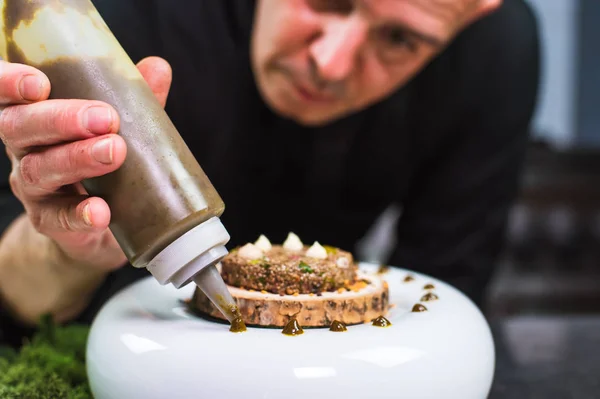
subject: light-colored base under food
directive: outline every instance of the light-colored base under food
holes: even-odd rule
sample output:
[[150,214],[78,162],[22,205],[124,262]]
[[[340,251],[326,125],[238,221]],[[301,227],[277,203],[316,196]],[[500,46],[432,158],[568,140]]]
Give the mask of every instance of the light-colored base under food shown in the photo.
[[[357,278],[366,280],[370,283],[357,291],[329,292],[324,292],[320,296],[307,294],[282,296],[277,294],[250,291],[229,286],[232,296],[236,300],[244,321],[249,326],[283,327],[294,317],[302,327],[329,327],[334,320],[340,321],[348,325],[359,324],[368,322],[380,316],[387,314],[389,306],[389,294],[388,285],[380,276],[363,274],[359,272]],[[190,305],[195,311],[206,315],[224,320],[224,317],[212,303],[200,290],[196,289]]]
[[[196,317],[181,303],[192,298],[195,288],[192,283],[180,289],[168,285],[163,287],[152,277],[147,277],[125,288],[111,297],[96,316],[89,335],[86,358],[90,386],[95,399],[133,398],[154,399],[176,398],[311,399],[380,399],[399,398],[422,399],[483,399],[488,397],[494,374],[495,357],[493,337],[482,313],[466,296],[442,281],[406,269],[392,267],[382,277],[388,282],[391,307],[385,317],[393,324],[388,328],[378,328],[369,323],[348,327],[347,332],[332,332],[327,328],[306,328],[301,336],[282,335],[282,328],[251,328],[240,334],[230,333],[228,324]],[[428,311],[415,313],[410,310],[429,291],[434,292],[440,299],[424,303]],[[360,264],[361,270],[376,274],[378,264]],[[410,282],[403,281],[408,273],[414,277]],[[425,289],[427,284],[433,284],[435,289]]]

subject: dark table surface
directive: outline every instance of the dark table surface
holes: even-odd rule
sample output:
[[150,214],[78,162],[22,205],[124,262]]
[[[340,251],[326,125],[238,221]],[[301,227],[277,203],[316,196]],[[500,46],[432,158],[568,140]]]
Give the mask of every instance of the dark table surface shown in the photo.
[[522,316],[490,321],[496,345],[496,374],[489,399],[587,399],[600,398],[600,315],[596,316]]

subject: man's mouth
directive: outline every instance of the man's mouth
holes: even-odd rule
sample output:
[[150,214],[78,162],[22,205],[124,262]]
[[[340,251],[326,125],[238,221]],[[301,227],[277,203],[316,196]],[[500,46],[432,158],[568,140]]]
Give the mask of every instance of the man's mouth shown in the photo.
[[296,92],[297,96],[306,102],[319,103],[330,103],[336,100],[336,98],[334,95],[317,90],[308,85],[296,81],[292,81],[292,85]]

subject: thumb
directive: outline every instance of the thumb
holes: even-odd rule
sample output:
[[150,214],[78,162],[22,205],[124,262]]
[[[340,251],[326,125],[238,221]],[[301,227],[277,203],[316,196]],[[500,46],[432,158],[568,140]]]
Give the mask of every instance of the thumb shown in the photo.
[[148,57],[141,60],[137,65],[140,72],[163,107],[165,106],[172,80],[172,70],[168,62],[161,58],[157,57]]

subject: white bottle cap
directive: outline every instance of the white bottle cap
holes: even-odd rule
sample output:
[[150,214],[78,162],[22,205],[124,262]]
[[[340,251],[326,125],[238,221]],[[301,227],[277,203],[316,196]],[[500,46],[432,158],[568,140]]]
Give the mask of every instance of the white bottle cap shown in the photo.
[[147,268],[161,285],[172,284],[177,288],[181,288],[191,282],[195,275],[207,266],[217,264],[228,252],[225,246],[229,240],[230,236],[218,217],[214,217],[191,229],[169,245],[147,264]]

